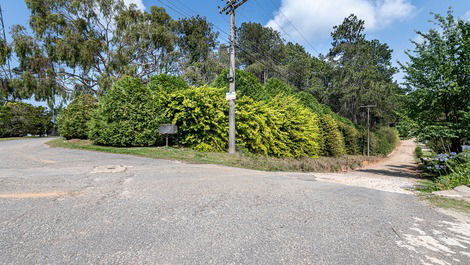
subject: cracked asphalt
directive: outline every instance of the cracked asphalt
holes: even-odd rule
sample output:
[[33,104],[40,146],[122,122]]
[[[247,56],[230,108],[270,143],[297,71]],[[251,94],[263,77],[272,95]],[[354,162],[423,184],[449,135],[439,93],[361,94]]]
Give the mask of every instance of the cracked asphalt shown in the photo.
[[[115,154],[53,148],[44,145],[49,139],[26,139],[0,142],[0,264],[425,264],[470,264],[470,224],[468,216],[429,207],[412,194],[394,192],[316,180],[320,174],[265,172],[211,165],[200,165]],[[122,171],[117,166],[126,167]]]

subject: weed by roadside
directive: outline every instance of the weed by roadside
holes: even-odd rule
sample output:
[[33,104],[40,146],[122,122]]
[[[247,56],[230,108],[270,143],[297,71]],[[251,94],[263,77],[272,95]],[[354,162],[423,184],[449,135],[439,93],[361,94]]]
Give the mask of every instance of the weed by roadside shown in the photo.
[[452,199],[427,193],[421,193],[418,195],[420,199],[425,201],[429,203],[434,206],[441,208],[452,209],[469,214],[470,214],[470,203],[464,201]]

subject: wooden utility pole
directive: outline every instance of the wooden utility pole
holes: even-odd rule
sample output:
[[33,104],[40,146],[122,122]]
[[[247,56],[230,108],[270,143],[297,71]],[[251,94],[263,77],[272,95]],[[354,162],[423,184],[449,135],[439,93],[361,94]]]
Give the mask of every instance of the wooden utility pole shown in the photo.
[[360,106],[360,108],[367,108],[367,156],[370,156],[370,108],[376,107],[376,105],[366,105],[364,106]]
[[248,0],[226,0],[227,5],[223,8],[219,7],[221,13],[230,14],[230,60],[229,75],[226,77],[229,82],[229,93],[226,94],[226,98],[229,102],[229,153],[233,155],[236,151],[235,144],[235,130],[236,132],[235,123],[235,101],[236,97],[235,86],[235,71],[236,67],[235,62],[235,10],[246,2]]

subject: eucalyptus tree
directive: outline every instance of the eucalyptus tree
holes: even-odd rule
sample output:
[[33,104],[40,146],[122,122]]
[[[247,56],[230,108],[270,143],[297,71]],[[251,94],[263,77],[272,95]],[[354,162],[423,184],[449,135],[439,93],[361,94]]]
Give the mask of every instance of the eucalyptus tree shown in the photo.
[[129,74],[144,78],[156,73],[166,73],[174,70],[176,35],[176,24],[162,8],[152,7],[149,13],[137,9],[135,5],[128,6],[121,0],[26,0],[27,7],[31,10],[30,23],[32,34],[19,26],[14,29],[13,36],[20,66],[18,70],[21,74],[23,81],[27,84],[34,79],[38,91],[46,90],[50,87],[57,87],[57,91],[93,93],[102,93],[109,88],[113,80],[124,74]]
[[195,17],[185,18],[178,20],[178,47],[183,57],[181,62],[180,69],[184,76],[191,84],[200,85],[211,83],[217,76],[227,65],[222,64],[218,57],[216,49],[219,44],[217,40],[219,34],[213,28],[213,24],[207,21],[206,17],[196,16]]

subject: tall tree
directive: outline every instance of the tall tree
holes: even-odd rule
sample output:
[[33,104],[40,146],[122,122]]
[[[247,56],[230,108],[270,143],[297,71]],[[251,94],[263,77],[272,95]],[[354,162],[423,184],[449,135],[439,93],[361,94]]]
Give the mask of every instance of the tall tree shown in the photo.
[[398,86],[393,80],[393,74],[397,73],[391,62],[391,55],[392,51],[387,44],[383,44],[376,40],[369,41],[365,39],[364,29],[364,21],[359,19],[355,15],[351,15],[345,19],[341,25],[335,27],[331,35],[333,39],[332,46],[328,55],[328,59],[332,64],[334,68],[334,73],[331,87],[327,92],[328,103],[337,112],[350,119],[355,123],[361,123],[365,120],[360,106],[366,104],[377,104],[377,108],[372,111],[373,120],[376,122],[385,122],[393,118],[389,115],[393,110],[397,103],[397,93],[401,91]]
[[179,37],[178,42],[180,50],[184,57],[181,67],[182,72],[188,81],[193,84],[199,85],[211,83],[223,69],[223,66],[218,59],[216,52],[218,33],[213,30],[213,25],[207,21],[205,17],[195,16],[197,17],[185,18],[178,21],[178,29]]
[[455,18],[450,8],[446,17],[434,13],[434,21],[438,28],[432,29],[427,32],[418,31],[417,34],[422,37],[422,41],[413,41],[415,48],[411,51],[407,51],[409,62],[401,65],[406,74],[405,78],[407,86],[410,90],[409,97],[409,110],[411,118],[418,124],[418,135],[425,140],[439,141],[443,146],[441,150],[447,149],[445,145],[450,144],[450,149],[456,151],[461,149],[461,145],[470,140],[470,22]]
[[281,66],[281,63],[285,55],[284,48],[284,44],[279,32],[268,27],[264,27],[258,23],[253,23],[243,23],[237,31],[237,53],[241,64],[248,71],[256,75],[261,82],[266,82],[268,78],[275,77],[280,77],[284,75],[284,70]]
[[79,90],[89,93],[102,92],[109,88],[113,80],[123,74],[130,74],[145,78],[152,74],[171,71],[171,62],[168,58],[172,56],[176,39],[173,22],[164,9],[153,7],[149,13],[139,11],[135,5],[126,6],[122,0],[26,0],[27,5],[31,12],[30,25],[34,35],[30,36],[23,30],[17,30],[14,34],[15,41],[22,51],[18,56],[20,63],[20,70],[23,74],[49,81],[48,85],[52,84],[57,85],[64,89],[75,91]]

